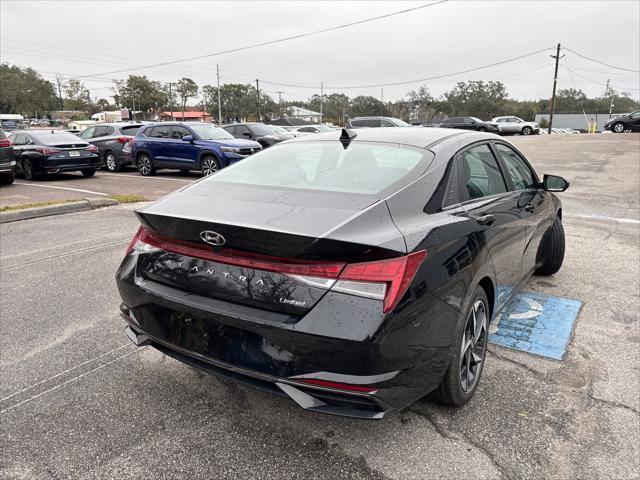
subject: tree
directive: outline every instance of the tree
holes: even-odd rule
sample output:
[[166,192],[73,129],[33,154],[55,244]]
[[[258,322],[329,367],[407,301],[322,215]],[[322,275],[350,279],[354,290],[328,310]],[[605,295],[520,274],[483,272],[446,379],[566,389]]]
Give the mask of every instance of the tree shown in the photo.
[[189,98],[195,97],[198,93],[198,86],[194,81],[189,78],[183,77],[177,82],[176,87],[176,92],[179,97],[181,101],[182,109],[182,117],[184,120],[184,115],[186,103]]
[[485,120],[502,114],[506,111],[506,107],[508,95],[504,86],[500,81],[469,81],[467,82],[458,82],[455,88],[444,94],[446,112],[451,116],[475,116]]
[[350,110],[350,117],[365,116],[388,116],[389,112],[385,104],[376,98],[371,96],[358,96],[351,101]]
[[[347,95],[340,93],[332,93],[334,94],[325,95],[323,99],[323,114],[324,120],[343,125],[346,122],[345,117],[349,110],[350,99]],[[311,97],[311,99],[305,105],[308,109],[320,112],[320,95],[316,94]]]
[[168,97],[164,86],[159,82],[150,80],[145,76],[130,75],[126,80],[118,80],[114,81],[114,99],[116,103],[121,106],[144,112],[144,114],[157,113],[161,108],[167,104]]
[[89,92],[84,83],[76,79],[69,79],[64,85],[64,90],[66,98],[65,101],[65,110],[69,110],[88,111],[91,101],[89,96]]
[[46,112],[57,109],[57,103],[54,85],[43,79],[35,70],[28,68],[24,69],[4,63],[0,67],[0,113],[20,113],[26,116],[44,117]]

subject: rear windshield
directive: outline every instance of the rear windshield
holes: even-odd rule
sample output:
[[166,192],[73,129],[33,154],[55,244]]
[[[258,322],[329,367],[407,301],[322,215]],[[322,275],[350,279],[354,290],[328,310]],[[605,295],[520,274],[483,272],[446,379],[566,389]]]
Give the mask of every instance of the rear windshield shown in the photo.
[[76,143],[78,144],[85,143],[82,139],[77,136],[73,134],[64,132],[48,133],[40,133],[30,132],[30,135],[37,139],[40,142],[45,145],[60,145],[70,143]]
[[123,135],[131,136],[135,136],[141,127],[143,125],[137,125],[135,126],[130,126],[122,127],[121,130]]
[[206,181],[219,182],[227,182],[253,185],[367,194],[376,194],[411,174],[426,169],[424,160],[425,151],[395,144],[377,143],[353,143],[345,150],[339,141],[318,141],[313,142],[287,143],[272,147],[252,156],[233,166],[220,171]]

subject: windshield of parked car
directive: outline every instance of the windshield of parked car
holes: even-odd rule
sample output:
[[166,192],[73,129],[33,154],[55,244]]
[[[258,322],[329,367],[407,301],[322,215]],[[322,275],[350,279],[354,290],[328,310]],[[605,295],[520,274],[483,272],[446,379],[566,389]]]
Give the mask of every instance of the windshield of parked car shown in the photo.
[[399,119],[393,119],[392,121],[396,126],[401,127],[407,127],[412,126],[409,124]]
[[249,127],[253,133],[254,135],[261,136],[276,135],[276,132],[270,128],[265,125],[261,124],[250,124]]
[[206,124],[202,123],[204,124],[190,125],[190,127],[197,135],[201,140],[215,140],[234,139],[233,135],[221,128],[211,124]]
[[484,122],[480,119],[476,117],[468,117],[470,118],[476,122],[478,123],[482,123]]
[[289,133],[285,128],[277,126],[270,126],[271,129],[277,133],[282,134],[287,134]]
[[411,174],[426,169],[425,160],[425,151],[395,144],[377,143],[353,143],[345,150],[339,141],[318,141],[298,143],[281,144],[254,155],[232,167],[228,167],[211,177],[211,181],[263,186],[298,188],[304,189],[367,194],[376,194]]
[[314,127],[316,128],[321,132],[331,132],[335,130],[331,128],[323,125],[318,125]]

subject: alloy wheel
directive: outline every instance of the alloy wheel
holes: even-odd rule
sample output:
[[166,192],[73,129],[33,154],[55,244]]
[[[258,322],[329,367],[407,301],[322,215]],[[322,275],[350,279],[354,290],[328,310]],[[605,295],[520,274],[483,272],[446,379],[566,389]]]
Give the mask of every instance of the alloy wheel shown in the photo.
[[108,170],[112,172],[117,170],[117,162],[115,157],[112,153],[108,153],[106,157],[106,165]]
[[469,392],[474,389],[481,373],[484,359],[487,339],[487,311],[486,306],[483,300],[476,300],[467,318],[461,346],[460,364],[459,371],[461,385],[464,392]]
[[532,129],[529,127],[525,127],[524,129],[523,127],[522,134],[525,135],[530,135],[532,133]]
[[617,133],[623,133],[624,129],[624,125],[621,123],[616,123],[613,128],[613,130]]
[[141,173],[145,176],[150,174],[152,167],[150,158],[144,155],[139,158],[138,163],[139,169]]
[[213,173],[215,173],[218,169],[217,163],[216,163],[215,159],[211,158],[206,158],[203,160],[202,167],[202,171],[204,176],[207,176]]
[[33,166],[32,165],[31,160],[27,159],[23,161],[22,168],[25,179],[30,180],[34,178],[33,170]]

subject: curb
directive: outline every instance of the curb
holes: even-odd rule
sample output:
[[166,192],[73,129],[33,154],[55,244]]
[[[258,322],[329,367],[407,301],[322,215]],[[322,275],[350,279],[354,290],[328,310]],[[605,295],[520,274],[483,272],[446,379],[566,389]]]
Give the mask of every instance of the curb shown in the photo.
[[88,198],[78,201],[55,205],[3,212],[0,213],[0,224],[35,218],[84,211],[109,206],[117,205],[121,203],[116,200],[108,198],[97,198]]

